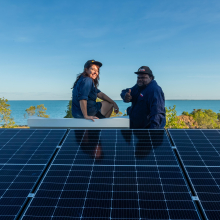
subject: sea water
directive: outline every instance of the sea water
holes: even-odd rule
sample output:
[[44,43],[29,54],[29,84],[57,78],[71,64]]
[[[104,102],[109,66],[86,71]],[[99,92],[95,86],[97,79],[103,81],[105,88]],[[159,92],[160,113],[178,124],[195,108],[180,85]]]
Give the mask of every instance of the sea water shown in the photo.
[[[67,100],[33,100],[29,100],[27,101],[9,101],[12,116],[17,125],[27,125],[27,118],[24,117],[25,113],[26,113],[25,110],[31,106],[36,106],[42,104],[47,108],[46,114],[50,115],[50,118],[63,118],[66,114],[67,106],[69,101]],[[177,115],[181,115],[183,111],[192,112],[194,108],[195,109],[210,109],[217,113],[220,113],[220,100],[166,100],[165,105],[167,107],[173,107],[173,105],[177,105],[176,106]],[[120,111],[124,114],[126,110],[130,105],[130,103],[125,103],[121,100],[114,101],[118,104],[119,108]]]

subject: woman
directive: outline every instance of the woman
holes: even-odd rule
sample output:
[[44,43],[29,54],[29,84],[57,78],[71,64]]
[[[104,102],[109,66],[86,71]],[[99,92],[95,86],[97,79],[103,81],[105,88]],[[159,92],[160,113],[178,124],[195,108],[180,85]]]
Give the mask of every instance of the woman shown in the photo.
[[[97,88],[99,84],[99,70],[102,65],[103,64],[99,62],[94,60],[88,60],[85,64],[83,73],[79,74],[73,86],[72,99],[72,114],[74,118],[83,118],[94,121],[94,119],[109,118],[114,108],[115,113],[119,113],[119,109],[116,103],[106,95],[99,90]],[[103,100],[102,102],[96,102],[97,97]]]

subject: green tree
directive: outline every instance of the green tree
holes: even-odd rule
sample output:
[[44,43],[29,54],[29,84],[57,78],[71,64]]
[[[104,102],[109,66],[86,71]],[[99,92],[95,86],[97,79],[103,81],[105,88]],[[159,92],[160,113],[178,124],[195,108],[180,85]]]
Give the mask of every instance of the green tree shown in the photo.
[[49,118],[49,114],[48,116],[46,113],[47,108],[43,106],[45,105],[43,104],[39,104],[41,105],[37,105],[37,107],[33,106],[31,106],[25,110],[27,112],[28,116],[32,116],[35,115],[39,117]]
[[209,109],[194,109],[192,113],[191,114],[196,122],[198,123],[199,127],[199,128],[204,129],[215,129],[220,128],[220,124],[218,120],[218,114]]
[[189,116],[190,114],[188,112],[184,111],[183,110],[182,115],[184,115]]
[[25,110],[27,112],[28,116],[32,116],[35,115],[36,107],[35,106],[31,106]]
[[177,115],[177,112],[175,108],[176,108],[176,105],[174,105],[172,109],[172,107],[166,108],[168,107],[165,107],[166,111],[166,124],[165,128],[172,128],[176,129],[181,128],[187,128],[186,124],[182,121],[180,121]]
[[11,116],[10,104],[6,103],[9,101],[3,97],[4,98],[0,98],[0,122],[4,122],[3,123],[2,127],[7,128],[11,128],[16,127],[14,120]]
[[217,113],[217,117],[220,122],[220,113]]
[[63,117],[66,118],[73,118],[71,109],[72,107],[72,100],[70,100],[67,106],[67,110],[65,111],[66,113],[67,114]]
[[37,105],[37,115],[38,117],[42,117],[49,118],[49,114],[48,116],[46,113],[47,108],[43,106],[45,105],[43,104],[39,105]]

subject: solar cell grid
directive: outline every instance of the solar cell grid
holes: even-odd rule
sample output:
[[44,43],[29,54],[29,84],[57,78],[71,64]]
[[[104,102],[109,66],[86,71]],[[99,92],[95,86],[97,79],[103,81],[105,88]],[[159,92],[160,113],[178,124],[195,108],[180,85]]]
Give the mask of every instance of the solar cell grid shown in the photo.
[[198,215],[183,177],[171,148],[165,132],[163,130],[151,132],[147,130],[143,131],[121,130],[104,130],[100,131],[80,130],[77,131],[71,130],[65,140],[55,159],[49,169],[29,207],[24,214],[23,219],[59,219],[63,218],[82,219],[199,219]]
[[[218,130],[168,130],[177,148],[179,154],[187,172],[191,182],[197,194],[208,219],[218,219],[220,214],[220,208],[219,204],[220,198],[220,151],[217,144],[220,139],[220,134]],[[191,146],[185,145],[180,144],[182,139],[184,138],[191,142]]]
[[28,130],[7,130],[2,134],[0,136],[0,164],[45,164],[51,156],[57,146],[61,140],[66,130]]
[[[17,214],[27,198],[28,195],[37,181],[42,172],[52,155],[56,147],[59,143],[63,137],[66,130],[60,130],[56,131],[48,130],[32,130],[10,129],[6,130],[0,134],[0,218],[5,219],[14,219]],[[49,142],[51,146],[44,145],[41,144]],[[32,145],[33,142],[36,145]]]
[[1,132],[0,135],[0,149],[14,137],[19,131],[20,130],[3,130],[2,134]]
[[2,165],[4,166],[0,166],[0,218],[5,219],[14,219],[20,209],[22,204],[24,203],[27,197],[34,185],[42,171],[44,167],[45,166],[33,165],[35,166],[17,165]]
[[[133,146],[135,146],[135,155],[137,156],[136,165],[156,165],[155,158],[158,160],[158,165],[176,165],[176,160],[172,151],[170,148],[170,144],[168,140],[166,135],[163,130],[159,132],[153,132],[152,134],[148,131],[133,132],[124,130],[117,132],[117,139],[116,137],[116,133],[109,130],[103,130],[98,144],[98,140],[100,131],[88,130],[86,132],[83,130],[75,132],[77,131],[72,130],[66,139],[62,146],[62,148],[54,162],[56,164],[72,164],[74,158],[74,164],[92,164],[93,162],[94,154],[98,148],[98,153],[100,160],[96,159],[95,164],[99,164],[101,159],[103,165],[114,165],[114,148],[116,144],[117,150],[120,154],[116,155],[116,165],[134,165],[134,151]],[[81,143],[79,148],[79,143]],[[166,155],[166,158],[163,156]]]
[[185,166],[186,165],[209,166],[220,166],[220,148],[219,148],[215,146],[215,140],[213,145],[213,139],[209,139],[210,135],[215,138],[217,144],[218,140],[217,138],[220,138],[220,134],[218,131],[214,130],[215,131],[201,130],[197,131],[193,130],[183,130],[181,136],[181,131],[173,130],[168,131],[170,132],[174,141],[176,146],[178,147],[178,151],[181,153],[183,152],[183,156],[181,155],[181,157],[184,161]]
[[[51,218],[52,217],[70,217],[78,219],[83,218],[91,218],[110,219],[108,218],[117,219],[123,218],[132,219],[148,218],[157,219],[172,219],[180,219],[185,215],[186,219],[198,219],[195,209],[190,196],[178,167],[163,167],[162,169],[154,167],[137,167],[137,173],[134,166],[130,167],[115,166],[107,167],[100,166],[88,167],[53,165],[48,173],[29,208],[25,215],[24,219],[28,219],[34,216]],[[49,212],[41,212],[45,206],[48,208]],[[167,176],[174,181],[167,181]],[[136,172],[138,175],[137,179],[138,185],[136,184]],[[69,173],[68,179],[67,172]]]

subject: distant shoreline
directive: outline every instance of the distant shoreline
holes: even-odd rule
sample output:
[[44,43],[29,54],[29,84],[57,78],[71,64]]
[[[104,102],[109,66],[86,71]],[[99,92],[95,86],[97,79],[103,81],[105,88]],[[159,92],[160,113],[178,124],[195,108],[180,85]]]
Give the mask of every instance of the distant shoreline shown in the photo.
[[[220,101],[220,99],[167,99],[164,101]],[[12,101],[71,101],[69,100],[8,100],[9,102]],[[113,100],[116,101],[122,101],[122,99],[118,100]]]
[[[42,104],[47,108],[47,114],[50,115],[50,118],[63,118],[66,114],[67,107],[69,102],[69,100],[48,100],[50,101],[44,100],[16,100],[12,101],[7,102],[10,106],[11,111],[11,115],[14,119],[17,125],[26,125],[28,120],[24,118],[25,110],[31,106],[34,106]],[[181,115],[183,111],[190,112],[192,112],[194,108],[195,109],[210,109],[217,113],[219,113],[220,107],[220,100],[167,100],[165,101],[165,105],[168,109],[169,107],[173,108],[174,104],[176,107],[177,115]],[[131,105],[130,103],[126,103],[121,100],[117,101],[117,100],[114,101],[117,102],[121,112],[124,113],[129,106]]]

